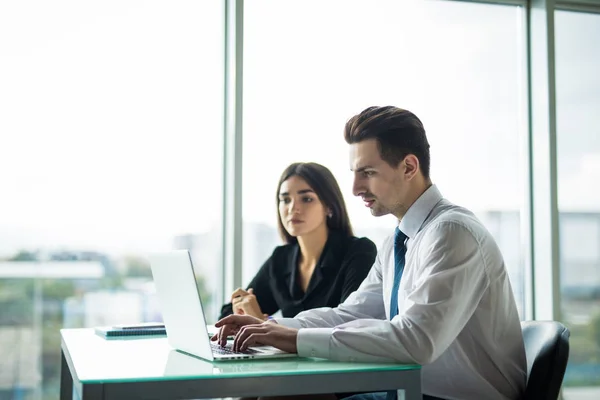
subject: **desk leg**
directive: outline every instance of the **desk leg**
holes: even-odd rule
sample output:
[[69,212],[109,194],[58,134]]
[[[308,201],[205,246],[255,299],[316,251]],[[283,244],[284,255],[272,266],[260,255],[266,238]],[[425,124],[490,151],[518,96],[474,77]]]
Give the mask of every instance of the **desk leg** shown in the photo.
[[403,390],[399,390],[397,393],[397,399],[400,400],[422,400],[422,394],[420,385],[420,381],[417,385],[413,384],[407,385],[407,387]]
[[60,395],[60,400],[73,400],[73,380],[72,375],[65,357],[63,350],[61,348],[61,372]]

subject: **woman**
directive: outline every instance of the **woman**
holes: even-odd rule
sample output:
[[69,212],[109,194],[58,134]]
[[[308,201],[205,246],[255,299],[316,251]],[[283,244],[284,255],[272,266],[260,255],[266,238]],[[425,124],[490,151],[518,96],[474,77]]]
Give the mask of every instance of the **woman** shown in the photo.
[[280,309],[283,317],[293,317],[301,311],[319,307],[335,307],[346,299],[350,293],[356,290],[368,273],[376,257],[376,246],[368,238],[358,238],[354,236],[340,188],[332,173],[325,167],[316,163],[292,163],[282,174],[277,187],[276,201],[278,208],[278,231],[286,245],[277,247],[261,268],[245,290],[239,288],[232,294],[230,303],[223,306],[220,319],[232,313],[252,315],[265,320]]

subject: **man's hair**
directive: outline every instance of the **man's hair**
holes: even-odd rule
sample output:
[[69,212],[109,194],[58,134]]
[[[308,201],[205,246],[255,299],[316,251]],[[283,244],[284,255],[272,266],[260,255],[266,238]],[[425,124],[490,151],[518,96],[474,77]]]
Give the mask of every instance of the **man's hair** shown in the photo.
[[429,180],[430,168],[430,148],[423,125],[419,118],[410,111],[391,106],[378,107],[372,106],[349,119],[345,126],[344,136],[347,143],[352,144],[369,139],[375,139],[382,159],[394,168],[409,154],[415,155],[419,161],[421,172],[425,178]]
[[[338,231],[348,237],[353,236],[353,231],[341,190],[334,176],[329,169],[320,164],[312,162],[296,162],[288,166],[282,173],[277,185],[276,200],[277,209],[279,206],[279,191],[283,182],[294,176],[297,176],[305,180],[315,193],[325,209],[329,209],[332,215],[327,218],[327,226],[330,231]],[[278,230],[281,238],[288,244],[297,242],[297,238],[290,235],[284,227],[278,212]]]

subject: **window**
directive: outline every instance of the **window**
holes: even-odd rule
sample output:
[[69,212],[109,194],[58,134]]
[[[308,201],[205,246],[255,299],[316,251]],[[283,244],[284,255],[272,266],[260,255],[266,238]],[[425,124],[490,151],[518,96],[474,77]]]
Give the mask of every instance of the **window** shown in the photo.
[[77,1],[1,3],[0,12],[0,185],[3,189],[0,202],[0,323],[0,398],[57,398],[59,382],[60,354],[59,329],[161,319],[152,288],[146,252],[190,247],[196,263],[196,273],[209,314],[216,318],[220,300],[221,229],[223,82],[223,9],[221,2],[112,1],[85,3]]
[[[340,183],[357,235],[369,237],[377,243],[393,232],[394,218],[374,218],[351,193],[352,175],[349,171],[347,147],[343,139],[343,126],[348,118],[371,105],[396,105],[414,111],[423,121],[431,144],[432,178],[447,199],[474,210],[492,232],[504,252],[520,310],[524,308],[523,258],[520,253],[520,213],[523,196],[521,144],[524,137],[521,121],[525,111],[521,101],[523,90],[521,45],[524,41],[520,7],[455,2],[339,1],[279,2],[262,0],[246,3],[244,42],[244,172],[243,183],[244,261],[243,280],[246,285],[279,242],[276,231],[276,185],[280,174],[286,166],[295,161],[316,161],[330,168]],[[275,149],[267,154],[264,146]]]
[[569,362],[564,381],[566,398],[573,399],[584,398],[586,389],[572,388],[576,386],[600,386],[600,198],[595,186],[600,180],[600,123],[597,118],[600,107],[600,51],[597,39],[600,35],[600,15],[558,11],[556,17],[557,150],[558,192],[560,217],[561,299],[562,320],[571,330]]

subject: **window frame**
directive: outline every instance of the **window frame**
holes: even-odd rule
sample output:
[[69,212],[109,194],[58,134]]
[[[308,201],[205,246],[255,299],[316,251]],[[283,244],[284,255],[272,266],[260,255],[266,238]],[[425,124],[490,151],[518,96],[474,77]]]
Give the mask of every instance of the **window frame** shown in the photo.
[[[525,206],[522,212],[522,234],[521,251],[525,267],[525,309],[524,318],[529,320],[542,319],[560,320],[560,280],[559,217],[557,195],[557,160],[555,46],[554,11],[559,10],[600,13],[600,0],[445,0],[515,6],[524,7],[523,22],[525,35],[523,39],[524,65],[525,76],[522,76],[524,109],[523,121],[527,134],[521,143],[527,167],[525,174]],[[242,222],[242,161],[243,129],[242,125],[243,107],[243,53],[244,7],[243,0],[224,0],[226,28],[224,46],[225,68],[225,117],[223,218],[224,274],[223,287],[224,293],[230,293],[234,288],[242,286],[242,255],[243,245]],[[542,148],[545,152],[534,150]]]

